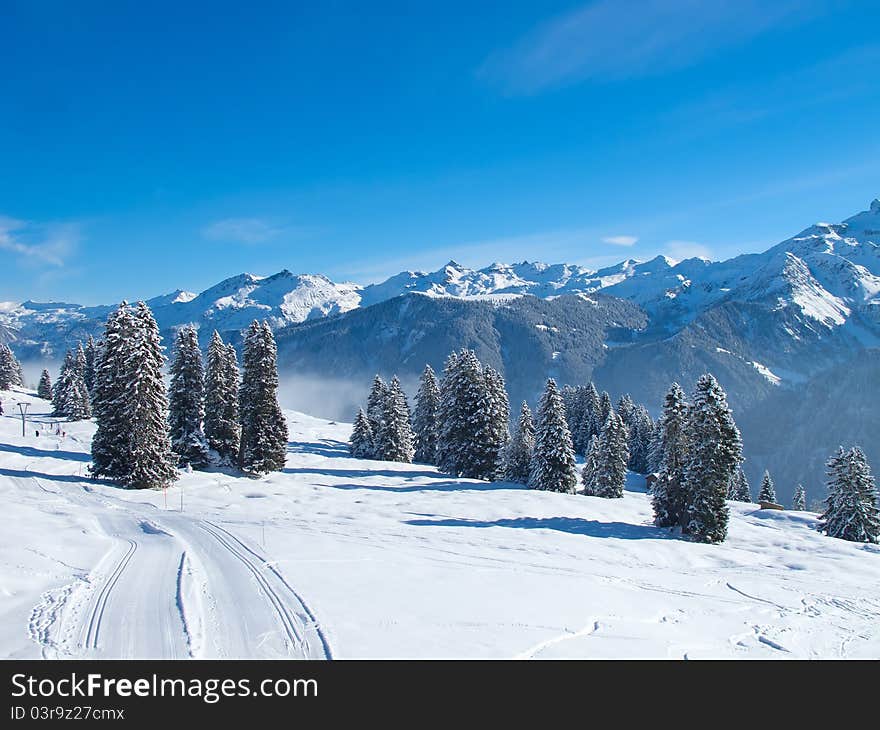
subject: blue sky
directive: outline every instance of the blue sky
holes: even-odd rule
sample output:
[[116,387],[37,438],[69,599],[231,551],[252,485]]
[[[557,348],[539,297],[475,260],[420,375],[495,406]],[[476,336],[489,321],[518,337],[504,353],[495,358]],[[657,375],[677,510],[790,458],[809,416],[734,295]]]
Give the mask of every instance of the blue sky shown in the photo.
[[706,255],[716,259],[765,248],[818,220],[838,220],[865,208],[880,192],[880,36],[880,5],[874,1],[789,0],[599,0],[595,2],[191,3],[4,0],[0,47],[0,300],[51,299],[93,303],[151,296],[178,288],[198,291],[235,273],[320,272],[338,280],[373,281],[406,268],[436,269],[452,257],[468,266],[527,259],[601,266],[629,257]]

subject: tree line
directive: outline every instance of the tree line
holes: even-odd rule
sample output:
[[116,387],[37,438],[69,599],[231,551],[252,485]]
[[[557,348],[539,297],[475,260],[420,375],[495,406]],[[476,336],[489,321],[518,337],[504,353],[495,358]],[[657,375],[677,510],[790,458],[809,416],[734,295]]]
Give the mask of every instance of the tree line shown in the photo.
[[[676,382],[665,395],[661,416],[655,424],[645,408],[625,395],[613,407],[608,392],[599,393],[593,384],[559,389],[553,379],[548,379],[534,416],[524,401],[511,434],[509,402],[502,374],[481,364],[473,351],[464,349],[448,356],[440,380],[429,365],[422,372],[412,414],[397,376],[388,384],[376,375],[365,407],[358,410],[350,440],[350,455],[360,458],[435,464],[441,471],[461,477],[521,483],[535,489],[618,499],[623,496],[628,471],[654,474],[651,496],[655,525],[674,529],[698,542],[717,543],[726,539],[729,520],[728,500],[751,502],[750,489],[742,468],[742,439],[722,387],[710,373],[699,377],[690,401]],[[829,461],[829,495],[819,528],[831,536],[876,542],[880,534],[876,489],[863,453],[857,447]],[[758,500],[776,503],[775,488],[768,472],[764,474]],[[805,490],[798,484],[792,508],[806,509]],[[583,457],[583,466],[578,474],[576,454]]]

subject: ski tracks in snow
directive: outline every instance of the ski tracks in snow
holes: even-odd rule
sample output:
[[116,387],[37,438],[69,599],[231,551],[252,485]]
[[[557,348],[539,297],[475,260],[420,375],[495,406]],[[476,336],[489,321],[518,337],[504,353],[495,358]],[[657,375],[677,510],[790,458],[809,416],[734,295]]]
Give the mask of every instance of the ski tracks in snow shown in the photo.
[[[307,604],[267,558],[219,524],[179,513],[158,511],[151,506],[134,504],[102,495],[83,484],[83,492],[51,490],[55,494],[95,513],[97,526],[114,544],[90,573],[64,586],[44,592],[31,613],[27,630],[44,658],[100,656],[118,658],[176,658],[205,657],[330,659],[332,654],[328,640]],[[37,480],[27,480],[46,491]]]

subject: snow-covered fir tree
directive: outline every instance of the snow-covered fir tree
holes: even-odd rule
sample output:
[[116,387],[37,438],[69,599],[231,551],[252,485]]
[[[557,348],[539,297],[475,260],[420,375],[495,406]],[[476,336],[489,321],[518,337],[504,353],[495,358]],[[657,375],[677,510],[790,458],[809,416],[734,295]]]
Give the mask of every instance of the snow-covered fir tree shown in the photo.
[[493,477],[486,473],[487,447],[479,442],[479,435],[485,424],[484,406],[486,385],[482,366],[472,350],[463,349],[459,352],[450,354],[446,361],[440,384],[440,403],[438,409],[437,465],[442,471],[457,476],[480,479]]
[[349,452],[354,458],[363,459],[370,459],[374,458],[374,438],[369,420],[362,408],[360,408],[355,420],[352,433],[349,442]]
[[71,388],[71,384],[74,368],[74,364],[73,355],[71,350],[67,350],[57,378],[52,391],[52,402],[53,408],[52,413],[52,417],[63,418],[68,416],[68,400],[72,399]]
[[87,360],[84,348],[81,342],[78,342],[76,350],[73,354],[74,362],[74,366],[78,374],[82,377],[84,382],[86,377]]
[[624,394],[619,399],[615,409],[623,424],[629,427],[633,413],[636,405],[629,394]]
[[578,420],[572,433],[573,442],[577,453],[585,455],[588,451],[592,437],[599,434],[596,423],[597,415],[599,411],[599,395],[594,384],[591,382],[579,389],[578,408]]
[[877,543],[880,539],[880,510],[877,503],[878,497],[875,482],[865,455],[859,447],[854,447],[847,451],[840,447],[827,463],[828,493],[825,510],[821,516],[819,529],[829,536],[855,542]]
[[802,484],[798,484],[793,495],[792,505],[791,509],[799,511],[803,511],[807,510],[805,489]]
[[[371,431],[375,439],[381,430],[385,403],[388,387],[382,378],[377,373],[374,377],[368,397],[366,413],[370,423]],[[374,446],[374,454],[372,458],[380,458]]]
[[381,426],[379,432],[374,439],[376,458],[387,461],[406,463],[412,463],[414,451],[409,409],[407,400],[398,378],[394,376],[389,384],[385,394]]
[[96,367],[96,363],[97,349],[96,344],[92,335],[88,335],[84,351],[85,360],[83,376],[87,388],[90,394],[93,392],[94,386]]
[[759,491],[758,498],[758,502],[776,503],[777,498],[774,484],[768,470],[765,470]]
[[228,465],[236,464],[240,443],[240,428],[238,414],[238,369],[236,353],[232,345],[226,345],[217,331],[215,330],[208,348],[206,363],[204,383],[205,404],[204,433],[209,448],[213,453],[218,463]]
[[124,368],[125,378],[120,405],[129,427],[128,451],[124,462],[125,466],[120,481],[131,489],[162,488],[173,483],[177,478],[176,459],[171,447],[168,419],[168,399],[162,372],[166,361],[157,324],[148,306],[142,301],[137,303],[133,312],[134,334],[128,350]]
[[688,457],[684,481],[687,498],[687,506],[682,531],[699,542],[717,543],[726,539],[729,514],[726,498],[728,485],[733,475],[742,462],[742,444],[740,434],[728,405],[726,394],[712,374],[704,374],[697,382],[689,415],[687,431]]
[[288,436],[287,426],[277,398],[278,383],[277,348],[273,334],[267,323],[253,322],[249,327],[244,338],[242,383],[240,390],[240,406],[241,440],[239,454],[239,465],[243,470],[257,474],[263,474],[283,469],[286,457]]
[[749,483],[741,466],[735,471],[728,488],[728,499],[730,500],[748,503],[752,501]]
[[628,432],[622,418],[616,411],[611,410],[601,433],[598,437],[595,458],[595,466],[590,470],[591,484],[585,484],[585,491],[591,495],[606,498],[623,498],[629,458],[628,441]]
[[597,496],[594,491],[596,487],[599,464],[599,436],[593,435],[588,446],[585,458],[585,464],[581,473],[581,479],[583,486],[583,494],[586,496]]
[[653,440],[654,424],[647,410],[642,404],[634,406],[631,412],[630,419],[626,423],[629,435],[629,445],[630,458],[629,469],[640,474],[647,474],[650,470],[650,450]]
[[576,492],[577,476],[575,457],[573,446],[565,415],[564,403],[554,380],[549,378],[537,410],[535,426],[535,442],[530,467],[529,486],[534,489],[570,493]]
[[499,479],[503,470],[502,453],[510,439],[509,427],[510,417],[510,405],[505,383],[502,374],[490,367],[485,367],[484,372],[484,383],[483,398],[480,407],[482,422],[476,436],[478,442],[483,448],[483,464],[480,470],[484,479],[490,480]]
[[177,474],[168,431],[167,397],[162,372],[165,360],[157,325],[148,306],[140,301],[133,310],[124,301],[108,318],[96,360],[95,386],[92,401],[98,428],[92,442],[92,475],[110,478],[130,488],[161,488],[173,483]]
[[421,377],[418,391],[415,399],[413,415],[413,429],[415,441],[414,461],[427,464],[434,464],[436,460],[437,436],[437,416],[440,398],[439,386],[434,372],[430,365],[426,365]]
[[128,449],[131,439],[131,428],[124,402],[129,379],[130,353],[135,333],[135,321],[129,305],[124,301],[108,316],[102,340],[98,344],[95,379],[92,400],[97,429],[92,441],[92,475],[121,481],[127,470]]
[[0,344],[0,390],[9,390],[14,386],[19,386],[23,385],[23,380],[21,366],[11,349],[6,343]]
[[603,391],[599,398],[599,405],[593,425],[595,434],[599,435],[604,427],[609,414],[613,409],[612,403],[610,395],[607,391]]
[[678,383],[673,383],[665,395],[663,411],[656,428],[658,435],[655,445],[654,454],[658,476],[652,488],[652,505],[656,524],[661,527],[678,527],[682,522],[687,504],[687,498],[684,485],[684,475],[687,462],[687,434],[688,404],[684,393]]
[[170,436],[173,450],[179,457],[179,465],[190,465],[198,468],[208,464],[208,446],[203,429],[205,410],[204,373],[197,331],[191,324],[178,329],[170,370],[170,383],[168,395]]
[[38,397],[44,400],[52,400],[52,384],[49,372],[45,369],[43,369],[38,385],[37,393]]
[[510,441],[503,451],[503,459],[504,465],[503,476],[504,480],[516,483],[527,484],[529,480],[531,460],[535,442],[535,431],[530,409],[526,401],[522,401],[519,418],[516,428]]

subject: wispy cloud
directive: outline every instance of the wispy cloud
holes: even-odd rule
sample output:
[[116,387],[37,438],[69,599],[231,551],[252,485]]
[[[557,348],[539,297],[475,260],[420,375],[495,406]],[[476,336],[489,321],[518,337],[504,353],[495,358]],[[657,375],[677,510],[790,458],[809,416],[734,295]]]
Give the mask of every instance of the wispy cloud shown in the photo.
[[607,236],[602,238],[603,243],[619,246],[628,247],[632,246],[638,242],[638,237],[629,235],[617,235],[613,236]]
[[827,3],[823,0],[776,0],[771,3],[760,0],[598,0],[545,22],[511,47],[492,54],[477,71],[480,76],[499,83],[511,93],[535,93],[545,88],[589,79],[617,80],[663,73],[689,66],[718,51],[746,41],[786,23],[800,22],[817,14]]
[[694,257],[712,259],[712,251],[708,246],[694,241],[678,240],[673,240],[666,243],[665,252],[669,257],[678,261]]
[[75,252],[81,237],[78,223],[57,223],[41,224],[0,215],[0,250],[8,251],[18,256],[21,261],[27,264],[57,267],[63,267],[70,256]]
[[262,218],[227,218],[216,221],[204,227],[201,231],[201,236],[207,240],[228,243],[258,244],[272,240],[283,232],[283,227],[270,223]]

